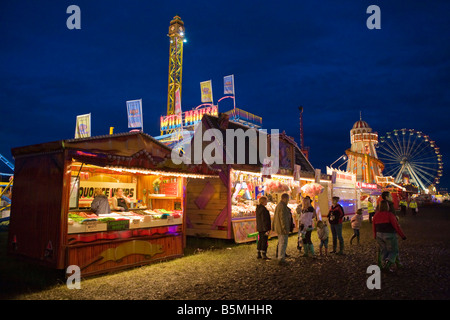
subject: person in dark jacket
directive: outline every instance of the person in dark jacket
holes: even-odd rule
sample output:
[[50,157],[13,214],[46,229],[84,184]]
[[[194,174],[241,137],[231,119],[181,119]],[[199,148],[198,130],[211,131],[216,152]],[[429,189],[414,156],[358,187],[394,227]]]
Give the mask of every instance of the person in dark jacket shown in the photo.
[[259,203],[256,208],[256,226],[258,233],[257,249],[258,253],[257,258],[259,259],[270,260],[270,258],[266,256],[268,244],[268,236],[271,229],[271,220],[269,211],[266,207],[267,203],[267,199],[264,195],[259,199]]
[[342,232],[342,224],[344,216],[344,211],[342,206],[337,202],[341,199],[336,196],[332,198],[332,205],[329,212],[327,217],[329,222],[332,233],[333,245],[333,251],[330,253],[336,253],[337,245],[337,241],[339,238],[339,251],[337,254],[343,255],[344,243]]
[[374,238],[376,239],[379,246],[379,264],[384,268],[390,271],[394,271],[394,266],[399,263],[399,252],[397,234],[404,240],[407,239],[399,225],[396,217],[389,209],[389,204],[387,200],[382,200],[379,205],[379,209],[373,218],[373,230]]
[[95,188],[94,193],[94,199],[91,204],[91,211],[95,213],[97,216],[101,214],[107,214],[111,213],[110,204],[109,206],[108,198],[103,193],[101,189],[99,188]]

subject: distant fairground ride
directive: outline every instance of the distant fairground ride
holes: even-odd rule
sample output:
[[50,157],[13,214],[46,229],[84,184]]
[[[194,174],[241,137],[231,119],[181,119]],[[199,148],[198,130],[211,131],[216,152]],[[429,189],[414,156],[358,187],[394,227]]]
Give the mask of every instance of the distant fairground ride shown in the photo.
[[422,191],[426,192],[430,186],[438,184],[443,171],[443,166],[442,157],[436,144],[430,137],[422,132],[411,129],[402,129],[389,132],[382,136],[377,147],[378,158],[384,163],[385,167],[383,173],[384,176],[393,176],[395,183],[402,183],[405,176],[409,178],[409,182],[416,185]]

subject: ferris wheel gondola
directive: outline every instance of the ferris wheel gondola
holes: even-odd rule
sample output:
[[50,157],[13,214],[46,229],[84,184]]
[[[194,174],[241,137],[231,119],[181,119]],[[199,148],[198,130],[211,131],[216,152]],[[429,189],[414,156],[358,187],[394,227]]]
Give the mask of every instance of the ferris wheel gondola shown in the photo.
[[389,132],[382,136],[377,147],[378,158],[384,163],[385,167],[383,173],[384,176],[393,176],[396,183],[401,183],[405,174],[409,176],[410,182],[416,185],[420,190],[427,191],[430,186],[438,184],[443,173],[443,164],[441,155],[435,141],[421,131],[417,131],[413,129],[402,129]]

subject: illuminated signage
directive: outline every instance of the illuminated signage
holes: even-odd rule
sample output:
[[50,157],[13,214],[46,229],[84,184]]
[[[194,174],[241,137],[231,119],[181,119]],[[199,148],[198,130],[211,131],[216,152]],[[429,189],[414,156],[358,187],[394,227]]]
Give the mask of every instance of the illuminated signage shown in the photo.
[[218,116],[218,106],[210,106],[202,108],[190,110],[185,112],[181,114],[170,115],[166,116],[161,116],[160,121],[160,125],[161,131],[180,128],[183,126],[185,127],[192,126],[199,122],[202,118],[204,114],[206,114],[214,116]]
[[378,188],[377,184],[373,184],[361,182],[356,182],[356,184],[357,188],[370,189],[378,189]]

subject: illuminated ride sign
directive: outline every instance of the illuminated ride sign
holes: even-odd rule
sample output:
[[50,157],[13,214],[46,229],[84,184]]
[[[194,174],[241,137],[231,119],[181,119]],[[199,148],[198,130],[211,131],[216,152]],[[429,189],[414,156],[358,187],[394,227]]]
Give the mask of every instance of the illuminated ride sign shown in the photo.
[[376,184],[367,183],[361,182],[356,182],[356,184],[357,188],[368,189],[378,189],[378,185]]
[[200,122],[204,114],[206,114],[214,116],[218,116],[218,107],[208,103],[209,107],[195,109],[182,113],[164,116],[160,116],[160,130],[162,131],[180,128],[183,127],[188,127],[193,126],[197,123]]

